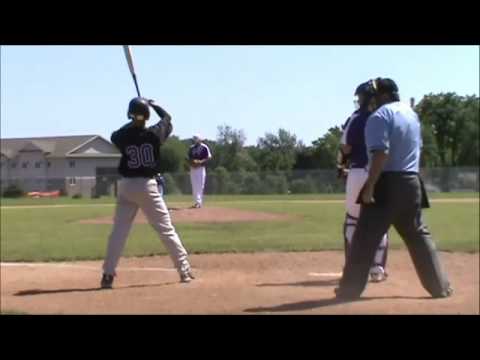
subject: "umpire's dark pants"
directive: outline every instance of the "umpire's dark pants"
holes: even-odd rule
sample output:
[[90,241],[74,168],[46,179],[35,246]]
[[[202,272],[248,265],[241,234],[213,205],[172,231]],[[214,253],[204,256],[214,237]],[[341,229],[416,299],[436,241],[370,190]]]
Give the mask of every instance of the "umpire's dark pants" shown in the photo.
[[422,221],[421,213],[422,205],[422,192],[419,175],[410,173],[383,173],[375,186],[374,197],[376,204],[362,205],[356,230],[352,240],[352,248],[346,263],[338,291],[346,297],[359,297],[365,288],[368,280],[369,270],[374,258],[376,250],[391,225],[393,225],[405,242],[423,287],[434,297],[444,297],[450,295],[450,288],[448,280],[442,268],[430,233]]

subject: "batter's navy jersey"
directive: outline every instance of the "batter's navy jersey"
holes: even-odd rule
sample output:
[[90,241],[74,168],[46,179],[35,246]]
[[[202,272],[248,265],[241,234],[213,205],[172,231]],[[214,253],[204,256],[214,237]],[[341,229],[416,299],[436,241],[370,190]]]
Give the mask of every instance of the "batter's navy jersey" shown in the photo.
[[121,158],[118,170],[121,175],[125,177],[142,177],[153,178],[159,171],[160,147],[172,131],[172,126],[170,121],[161,120],[156,125],[146,128],[142,128],[133,126],[133,122],[126,125],[112,133],[111,140],[121,152]]
[[191,160],[203,160],[211,158],[211,153],[209,147],[205,144],[201,143],[199,144],[195,144],[190,147],[188,155],[190,161]]
[[345,144],[350,145],[352,149],[351,150],[350,160],[351,164],[351,168],[365,168],[368,163],[368,156],[365,141],[365,128],[367,120],[371,113],[361,109],[354,112],[351,116],[345,129],[346,135],[344,138]]

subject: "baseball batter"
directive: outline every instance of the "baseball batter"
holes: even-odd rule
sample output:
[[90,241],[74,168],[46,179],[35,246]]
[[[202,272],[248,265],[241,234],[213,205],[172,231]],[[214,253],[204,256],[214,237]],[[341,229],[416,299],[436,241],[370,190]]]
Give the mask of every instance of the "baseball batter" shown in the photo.
[[[356,203],[358,195],[368,176],[367,163],[368,165],[368,157],[365,142],[364,132],[367,120],[371,113],[369,109],[369,104],[374,94],[373,82],[366,82],[357,87],[355,94],[358,108],[349,118],[344,126],[344,130],[341,141],[341,162],[345,165],[345,159],[348,159],[348,170],[344,173],[347,177],[346,186],[346,216],[344,226],[345,256],[347,259],[350,249],[353,236],[359,216],[360,210],[360,204]],[[377,250],[374,260],[374,263],[370,270],[370,277],[372,282],[379,282],[385,280],[387,275],[385,271],[388,247],[388,235],[385,234],[381,243]]]
[[[101,288],[112,288],[116,268],[134,219],[139,208],[143,211],[149,222],[158,234],[168,251],[179,274],[182,282],[189,282],[194,278],[188,259],[187,253],[172,223],[168,209],[159,191],[158,184],[155,178],[158,173],[160,148],[172,131],[171,117],[167,112],[151,100],[147,100],[143,98],[135,98],[129,103],[128,114],[130,122],[112,134],[111,140],[121,152],[121,158],[118,170],[122,178],[119,182],[113,229],[109,237],[106,258],[103,265],[103,275],[101,281]],[[144,126],[150,115],[149,105],[154,109],[161,119],[158,123],[150,127]]]
[[203,141],[201,136],[197,134],[193,138],[194,143],[190,148],[188,154],[188,158],[190,165],[190,174],[192,189],[192,193],[194,200],[193,208],[201,208],[203,204],[203,196],[206,177],[206,169],[205,164],[213,157],[209,148]]

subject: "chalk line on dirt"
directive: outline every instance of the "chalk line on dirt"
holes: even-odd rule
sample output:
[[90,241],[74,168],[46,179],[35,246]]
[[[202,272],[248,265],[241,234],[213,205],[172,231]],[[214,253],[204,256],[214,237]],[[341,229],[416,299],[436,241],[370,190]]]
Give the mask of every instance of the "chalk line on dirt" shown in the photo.
[[321,273],[311,272],[307,275],[311,276],[322,277],[338,277],[342,276],[342,273],[337,273],[329,272]]
[[[101,267],[97,267],[81,265],[72,264],[64,263],[22,263],[2,262],[0,265],[3,267],[33,267],[31,268],[40,267],[51,267],[70,268],[74,268],[78,269],[100,271]],[[117,272],[128,271],[157,271],[176,272],[176,269],[172,268],[148,267],[121,267],[117,268]]]

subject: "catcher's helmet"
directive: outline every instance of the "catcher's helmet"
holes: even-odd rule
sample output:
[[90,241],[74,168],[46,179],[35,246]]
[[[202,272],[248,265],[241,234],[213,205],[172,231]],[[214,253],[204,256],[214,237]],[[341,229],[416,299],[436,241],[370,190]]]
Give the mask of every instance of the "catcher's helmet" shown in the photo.
[[357,87],[354,95],[363,95],[369,97],[375,95],[376,91],[376,84],[374,80],[370,80],[366,82],[361,84]]
[[128,118],[136,120],[148,120],[150,116],[150,113],[148,101],[146,99],[139,97],[132,99],[129,104],[127,115]]
[[376,93],[376,85],[375,80],[370,80],[366,82],[359,85],[356,89],[354,94],[356,98],[355,100],[355,104],[357,108],[362,108],[368,106],[369,103],[372,98]]

